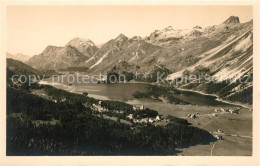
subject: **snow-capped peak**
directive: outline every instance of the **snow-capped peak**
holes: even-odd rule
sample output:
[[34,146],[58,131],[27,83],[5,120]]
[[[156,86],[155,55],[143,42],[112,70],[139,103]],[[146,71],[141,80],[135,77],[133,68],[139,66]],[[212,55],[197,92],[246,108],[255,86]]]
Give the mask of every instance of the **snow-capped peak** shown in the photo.
[[193,30],[191,29],[175,29],[171,26],[169,26],[161,30],[157,30],[153,32],[150,36],[151,39],[157,38],[156,39],[170,38],[174,37],[172,38],[181,38],[185,35],[190,33]]

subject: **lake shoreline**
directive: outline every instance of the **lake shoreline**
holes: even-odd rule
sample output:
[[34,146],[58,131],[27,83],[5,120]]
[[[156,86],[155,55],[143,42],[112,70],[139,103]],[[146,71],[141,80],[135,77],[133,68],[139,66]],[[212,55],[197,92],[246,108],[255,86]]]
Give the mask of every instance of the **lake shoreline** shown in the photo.
[[[228,104],[239,106],[244,107],[242,108],[252,109],[252,105],[242,103],[238,102],[233,102],[226,100],[222,100],[224,99],[219,98],[219,96],[215,94],[211,94],[205,93],[201,91],[193,90],[189,89],[177,88],[176,89],[181,91],[192,92],[197,93],[203,95],[214,97],[216,97],[216,99],[214,100],[218,101]],[[150,85],[156,85],[158,84],[154,83],[140,82],[134,81],[136,82],[128,82],[131,83],[142,83]]]
[[234,105],[240,106],[244,108],[251,109],[252,109],[252,106],[251,105],[247,105],[242,103],[237,102],[233,102],[226,100],[224,100],[220,98],[215,94],[209,94],[199,91],[189,89],[177,88],[177,90],[191,92],[198,93],[204,95],[215,97],[217,98],[214,100],[229,104]]
[[[215,94],[209,94],[199,91],[189,89],[177,88],[176,88],[177,90],[196,93],[202,95],[214,97],[217,98],[214,100],[221,102],[232,105],[237,106],[244,107],[242,108],[252,109],[252,106],[251,106],[244,104],[235,102],[231,102],[226,100],[224,100],[220,98]],[[66,90],[73,93],[78,93],[73,91],[70,86],[66,85],[67,84],[57,83],[53,83],[46,81],[42,81],[44,82],[39,82],[39,84],[47,84],[53,86],[57,88],[62,88],[57,86],[67,87],[64,89],[63,87],[62,89]],[[155,83],[142,82],[134,81],[129,81],[131,82],[119,83],[117,84],[139,84],[154,85],[158,85]],[[109,97],[101,95],[91,94],[90,93],[90,97],[97,98],[95,99],[102,100],[112,100],[114,99],[109,99]],[[122,102],[124,102],[123,100]],[[125,102],[127,102],[126,100]],[[100,97],[97,97],[98,96]]]

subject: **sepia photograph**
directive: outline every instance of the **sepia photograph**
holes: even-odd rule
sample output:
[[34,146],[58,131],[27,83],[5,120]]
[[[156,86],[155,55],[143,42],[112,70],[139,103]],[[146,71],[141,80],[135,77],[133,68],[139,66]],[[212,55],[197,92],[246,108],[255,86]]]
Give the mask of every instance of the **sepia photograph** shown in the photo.
[[2,66],[7,74],[1,79],[5,84],[5,101],[1,101],[7,105],[3,111],[4,131],[4,157],[18,156],[22,157],[35,156],[116,156],[120,157],[129,156],[135,157],[142,156],[240,156],[253,157],[253,114],[255,110],[253,106],[253,79],[254,29],[255,19],[252,5],[149,5],[59,5],[11,4],[5,6],[4,53],[2,57],[5,61]]

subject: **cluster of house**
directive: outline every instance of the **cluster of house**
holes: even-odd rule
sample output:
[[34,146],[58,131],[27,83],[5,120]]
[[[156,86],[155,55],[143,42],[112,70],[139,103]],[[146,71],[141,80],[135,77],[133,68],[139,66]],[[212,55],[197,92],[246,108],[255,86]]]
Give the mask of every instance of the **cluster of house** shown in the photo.
[[[133,114],[129,114],[127,117],[128,119],[133,120],[134,123],[153,123],[161,121],[163,119],[162,116],[158,115],[154,118],[149,117],[151,118],[134,119],[133,116]],[[144,105],[138,104],[134,105],[133,106],[133,110],[136,111],[143,110],[145,109]]]
[[[102,102],[103,101],[99,101],[98,104],[93,104],[92,107],[93,105],[93,109],[97,110],[99,112],[104,112],[109,111],[101,106]],[[133,110],[136,111],[140,110],[144,110],[144,105],[142,105],[136,104],[138,105],[133,105]],[[123,111],[116,111],[116,113],[123,113]]]
[[[105,112],[109,111],[105,108],[104,108],[101,106],[102,102],[103,101],[99,101],[98,104],[93,104],[92,106],[94,107],[92,108],[99,112]],[[133,110],[136,111],[140,110],[144,110],[144,105],[142,105],[136,104],[138,105],[133,105]],[[114,111],[117,113],[123,113],[123,111]]]
[[99,101],[98,104],[93,104],[92,106],[94,107],[92,108],[99,112],[104,112],[109,111],[101,106],[102,102],[103,101]]
[[215,138],[219,140],[223,140],[223,136],[221,135],[214,135]]
[[217,139],[219,140],[223,140],[223,136],[225,135],[224,131],[220,129],[219,129],[215,132],[213,132],[213,136]]
[[158,122],[162,120],[162,117],[158,115],[154,118],[149,118],[135,119],[133,118],[133,114],[129,114],[127,117],[128,119],[133,120],[134,123],[151,123]]
[[[154,118],[147,118],[137,119],[133,117],[133,114],[129,114],[127,117],[129,120],[133,120],[134,123],[152,123],[161,121],[163,119],[162,116],[159,115]],[[99,112],[106,112],[109,111],[105,108],[104,108],[101,106],[102,102],[103,101],[99,101],[98,104],[94,104],[92,105],[94,110],[95,110]],[[144,110],[145,109],[144,105],[142,105],[136,104],[138,105],[133,105],[133,110],[136,111]],[[123,111],[114,111],[117,113],[123,113]]]
[[218,112],[228,112],[232,114],[239,114],[240,113],[239,110],[241,108],[225,108],[227,109],[222,108],[218,109],[217,108],[213,111]]
[[198,114],[199,115],[201,114],[198,112],[194,113],[191,114],[189,112],[186,116],[190,118],[194,118],[193,119],[197,118]]

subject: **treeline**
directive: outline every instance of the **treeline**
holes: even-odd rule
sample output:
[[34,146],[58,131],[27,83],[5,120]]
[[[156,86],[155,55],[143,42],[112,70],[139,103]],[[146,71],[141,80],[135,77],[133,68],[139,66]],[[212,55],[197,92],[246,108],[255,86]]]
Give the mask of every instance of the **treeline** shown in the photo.
[[[92,111],[91,107],[83,106],[84,101],[92,103],[99,102],[94,99],[87,98],[82,95],[73,94],[49,87],[45,87],[49,94],[53,93],[54,97],[69,97],[72,101],[59,102],[55,103],[52,101],[33,95],[28,92],[7,87],[7,155],[174,155],[176,147],[192,145],[192,144],[207,143],[215,139],[206,131],[189,125],[177,120],[165,126],[155,126],[148,124],[144,126],[134,127],[119,123],[96,116]],[[129,109],[128,105],[117,106],[114,102],[115,107]],[[42,123],[36,125],[37,120],[41,120],[48,123]],[[55,120],[60,122],[55,124],[50,123]],[[109,105],[105,101],[103,105]]]

